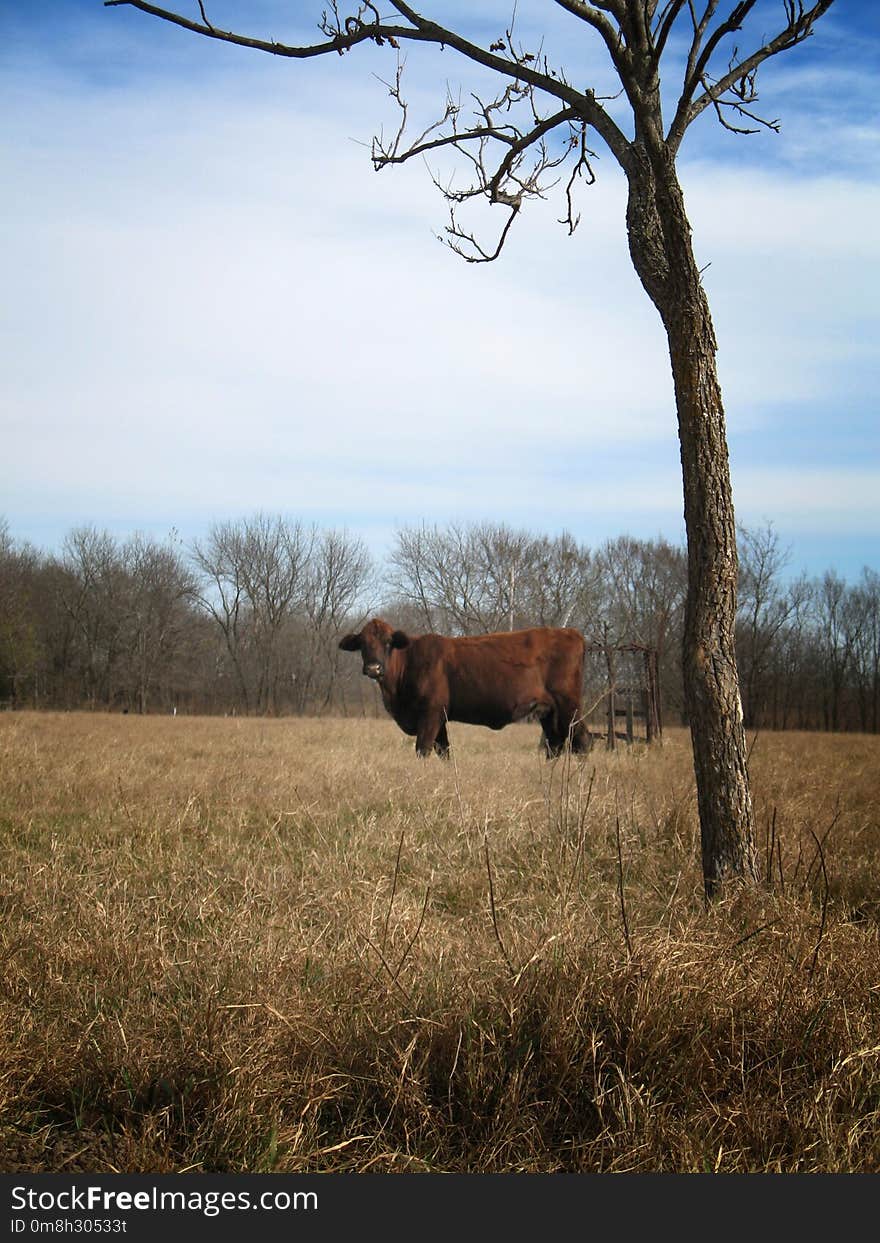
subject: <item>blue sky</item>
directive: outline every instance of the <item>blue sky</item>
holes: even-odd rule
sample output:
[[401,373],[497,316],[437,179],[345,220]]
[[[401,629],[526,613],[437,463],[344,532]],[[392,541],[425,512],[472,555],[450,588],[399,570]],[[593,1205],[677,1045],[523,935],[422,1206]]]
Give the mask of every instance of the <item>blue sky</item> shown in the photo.
[[[593,546],[619,533],[682,539],[681,478],[666,343],[659,320],[631,269],[625,240],[623,176],[598,146],[597,185],[580,192],[581,227],[568,238],[557,197],[525,211],[496,265],[465,265],[437,242],[446,211],[421,162],[375,174],[363,144],[397,119],[381,78],[395,73],[390,48],[295,64],[197,39],[126,8],[105,9],[99,0],[0,0],[0,158],[4,172],[2,270],[0,513],[16,537],[55,549],[73,526],[89,522],[119,534],[200,536],[211,522],[266,510],[359,533],[380,557],[400,524],[491,519],[551,534],[566,530]],[[796,571],[834,568],[853,580],[865,564],[880,568],[880,435],[876,411],[880,344],[880,111],[880,15],[877,4],[838,0],[807,44],[768,63],[759,78],[763,114],[782,119],[782,133],[734,138],[705,114],[685,139],[679,167],[717,331],[737,517],[749,526],[773,523]],[[566,47],[571,76],[611,89],[600,51],[550,0],[519,0],[519,35]],[[414,113],[430,118],[449,81],[477,89],[474,71],[448,52],[408,50],[406,78]],[[293,40],[290,14],[319,17],[322,4],[212,1],[207,10],[216,24]],[[505,28],[511,5],[436,1],[421,10],[471,22],[477,8],[488,31]],[[760,30],[771,28],[782,0],[762,0],[755,13]]]

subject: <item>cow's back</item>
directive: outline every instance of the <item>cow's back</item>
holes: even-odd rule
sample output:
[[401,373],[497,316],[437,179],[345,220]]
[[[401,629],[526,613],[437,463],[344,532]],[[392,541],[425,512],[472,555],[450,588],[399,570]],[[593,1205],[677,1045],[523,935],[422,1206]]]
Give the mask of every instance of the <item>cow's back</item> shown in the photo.
[[454,638],[426,635],[412,641],[408,654],[408,695],[442,706],[449,719],[498,728],[545,706],[561,694],[579,700],[584,648],[582,636],[571,628],[533,628],[526,630]]

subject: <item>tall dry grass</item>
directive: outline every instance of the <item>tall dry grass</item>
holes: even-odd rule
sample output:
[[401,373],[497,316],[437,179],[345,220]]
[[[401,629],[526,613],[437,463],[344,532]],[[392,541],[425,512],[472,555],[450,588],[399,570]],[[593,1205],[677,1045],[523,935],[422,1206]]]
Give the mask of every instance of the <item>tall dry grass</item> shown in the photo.
[[454,763],[420,762],[391,721],[151,718],[23,713],[0,715],[0,1016],[0,1168],[7,1171],[875,1171],[880,1169],[880,738],[764,734],[751,758],[763,883],[759,892],[704,909],[691,759],[685,733],[670,731],[663,746],[545,763],[534,726],[499,733],[453,726]]

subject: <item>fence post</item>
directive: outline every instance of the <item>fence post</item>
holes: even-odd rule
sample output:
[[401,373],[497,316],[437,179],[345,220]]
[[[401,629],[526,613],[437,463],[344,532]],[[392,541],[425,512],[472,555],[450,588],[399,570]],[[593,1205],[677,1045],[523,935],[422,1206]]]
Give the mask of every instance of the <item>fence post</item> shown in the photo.
[[615,679],[614,663],[611,649],[606,642],[604,649],[608,674],[609,689],[608,694],[608,714],[607,749],[616,750],[616,733],[615,728],[616,712]]

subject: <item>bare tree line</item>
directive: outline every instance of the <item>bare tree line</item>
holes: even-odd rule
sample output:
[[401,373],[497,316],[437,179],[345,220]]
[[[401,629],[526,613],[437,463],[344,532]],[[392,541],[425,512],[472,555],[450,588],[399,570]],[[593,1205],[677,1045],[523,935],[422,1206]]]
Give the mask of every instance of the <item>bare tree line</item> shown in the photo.
[[743,700],[746,723],[749,727],[851,729],[876,733],[880,727],[880,573],[865,566],[857,582],[850,586],[833,568],[812,579],[803,574],[787,580],[784,576],[790,557],[770,524],[758,530],[740,529],[740,563],[737,635],[738,659],[743,681]]
[[[539,625],[574,626],[593,642],[642,645],[657,651],[667,719],[684,719],[681,650],[687,571],[685,550],[665,540],[620,536],[592,549],[566,533],[550,538],[495,522],[399,528],[384,566],[376,563],[361,540],[346,531],[322,529],[277,515],[218,523],[187,547],[174,536],[162,543],[137,534],[121,541],[90,526],[70,531],[58,556],[14,540],[6,523],[0,523],[0,702],[3,706],[257,714],[379,711],[372,686],[365,689],[354,665],[339,658],[338,635],[378,611],[414,632],[469,634]],[[789,557],[771,526],[739,530],[740,573],[736,639],[747,727],[880,731],[880,574],[867,566],[853,585],[831,570],[816,578],[787,576]]]

